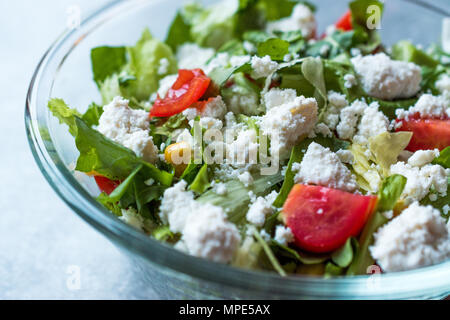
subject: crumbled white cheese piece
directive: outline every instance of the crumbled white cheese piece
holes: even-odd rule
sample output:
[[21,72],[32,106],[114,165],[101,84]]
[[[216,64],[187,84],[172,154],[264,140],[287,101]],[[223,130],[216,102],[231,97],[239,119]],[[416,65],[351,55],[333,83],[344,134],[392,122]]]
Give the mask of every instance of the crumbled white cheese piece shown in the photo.
[[161,203],[159,215],[162,221],[169,224],[170,230],[182,234],[182,239],[189,253],[196,256],[206,258],[216,262],[221,262],[225,263],[230,261],[240,242],[240,235],[235,225],[227,221],[226,215],[222,208],[214,205],[200,203],[194,200],[194,194],[190,191],[186,191],[187,182],[182,180],[170,188],[166,189]]
[[170,65],[170,63],[168,59],[166,58],[162,58],[161,60],[160,58],[158,70],[158,75],[164,75],[168,73],[168,69]]
[[433,149],[435,150],[419,150],[417,151],[408,158],[407,163],[412,166],[417,167],[421,167],[432,162],[435,158],[439,156],[440,153],[438,149]]
[[387,132],[389,128],[389,120],[382,112],[378,110],[378,103],[374,102],[364,109],[362,116],[358,125],[358,129],[357,136],[356,134],[352,140],[360,144],[365,144],[370,137],[376,136],[384,132]]
[[186,109],[181,113],[185,116],[188,121],[194,120],[197,116],[216,119],[223,120],[225,115],[227,112],[227,107],[221,96],[217,96],[208,100],[204,107],[200,110],[192,107]]
[[215,53],[214,49],[210,48],[203,48],[194,43],[186,43],[178,47],[176,56],[178,61],[178,65],[179,69],[194,69],[196,68],[205,69],[208,61],[213,57]]
[[185,128],[186,129],[182,129],[173,133],[172,137],[177,143],[181,142],[185,142],[192,146],[194,145],[194,139],[189,130]]
[[325,137],[330,137],[330,139],[333,135],[333,134],[329,127],[324,123],[318,123],[315,128],[314,130],[314,134],[320,134]]
[[226,195],[227,193],[226,185],[223,183],[218,183],[214,185],[214,191],[219,195]]
[[253,70],[252,75],[254,79],[264,78],[269,76],[275,72],[278,68],[278,63],[274,61],[271,60],[270,56],[267,55],[263,57],[253,56],[251,60],[251,66]]
[[450,212],[450,205],[448,204],[447,204],[443,206],[442,210],[445,216],[446,215]]
[[354,157],[351,151],[347,150],[341,150],[343,149],[336,151],[336,155],[338,156],[342,163],[353,164],[354,160]]
[[231,140],[231,137],[225,137],[226,141],[225,147],[226,153],[226,160],[228,164],[238,165],[255,164],[257,163],[257,159],[258,151],[259,146],[256,131],[252,129],[239,130],[236,139]]
[[411,107],[407,110],[401,109],[397,109],[396,112],[397,118],[402,119],[408,119],[408,117],[417,114],[419,114],[421,118],[441,118],[450,117],[450,99],[443,95],[438,96],[434,96],[430,94],[423,94],[419,99],[414,106]]
[[278,225],[275,230],[275,234],[274,239],[276,241],[282,245],[286,245],[285,246],[294,241],[294,236],[290,228],[279,225]]
[[245,187],[247,187],[253,183],[253,178],[249,172],[244,172],[238,176],[239,181],[243,183]]
[[328,101],[329,102],[328,107],[323,116],[323,120],[326,125],[332,130],[336,129],[336,127],[339,122],[339,115],[341,110],[348,105],[345,95],[333,91],[329,91],[327,95]]
[[449,229],[444,220],[440,215],[439,211],[430,206],[421,206],[416,202],[414,202],[398,216],[392,220],[386,225],[380,228],[374,235],[375,240],[374,245],[370,247],[371,254],[384,271],[389,272],[402,271],[435,264],[450,258],[450,236]]
[[215,262],[227,263],[231,261],[240,243],[240,235],[238,230],[234,224],[227,221],[226,215],[222,208],[209,204],[202,204],[196,211],[190,214],[185,226],[183,233],[183,239],[189,253],[195,256],[205,258]]
[[355,177],[347,167],[340,161],[339,157],[328,148],[326,148],[314,142],[309,145],[301,163],[294,163],[292,167],[292,171],[298,171],[294,178],[295,183],[302,183],[319,185],[343,190],[351,192],[355,191],[358,188]]
[[272,204],[278,194],[275,190],[272,193],[265,197],[257,197],[255,201],[251,205],[246,215],[247,222],[254,224],[255,226],[262,227],[264,224],[267,216],[271,215],[275,209]]
[[419,201],[425,197],[429,192],[432,186],[441,196],[445,196],[447,192],[447,173],[443,166],[428,164],[422,167],[414,167],[403,162],[398,162],[390,167],[391,174],[399,174],[404,176],[408,179],[402,194],[402,198],[415,200]]
[[142,216],[133,208],[128,208],[130,209],[122,209],[121,211],[122,215],[119,218],[119,219],[138,230],[143,231],[144,229],[144,220]]
[[128,105],[129,101],[119,97],[115,97],[112,102],[102,108],[104,111],[99,120],[98,131],[110,139],[130,149],[146,161],[153,163],[157,160],[158,150],[153,143],[153,139],[149,134],[149,121],[148,112],[141,110],[137,110],[131,109]]
[[341,110],[340,115],[340,120],[336,128],[337,133],[339,138],[351,140],[355,133],[358,122],[360,117],[364,112],[367,107],[366,103],[362,101],[356,100],[351,105],[346,107]]
[[351,88],[355,85],[357,85],[357,81],[356,77],[352,74],[346,74],[343,79],[344,79],[344,86],[347,88]]
[[[307,136],[314,128],[317,121],[318,113],[317,101],[313,98],[307,98],[300,96],[293,99],[284,100],[282,105],[277,106],[273,105],[261,119],[260,126],[262,133],[271,138],[270,152],[273,157],[279,156],[280,159],[288,158],[291,149],[303,136]],[[289,92],[286,97],[293,98]]]
[[435,84],[436,88],[442,93],[447,92],[445,91],[450,92],[450,75],[446,74],[443,74],[438,80]]
[[306,38],[310,38],[314,37],[316,30],[316,21],[313,13],[309,7],[301,3],[296,5],[293,9],[291,16],[275,21],[268,23],[266,28],[268,32],[278,31],[282,31],[284,32],[301,30],[304,37]]
[[364,90],[370,95],[380,99],[391,100],[401,98],[409,98],[417,94],[420,89],[420,83],[422,79],[420,67],[410,62],[399,61],[391,60],[385,53],[379,53],[374,55],[358,56],[351,59],[357,73],[363,85]]
[[273,108],[273,107],[277,107],[286,103],[294,100],[297,96],[296,90],[292,89],[285,89],[273,88],[264,94],[262,98],[263,98],[263,102],[266,108],[266,110],[269,110]]

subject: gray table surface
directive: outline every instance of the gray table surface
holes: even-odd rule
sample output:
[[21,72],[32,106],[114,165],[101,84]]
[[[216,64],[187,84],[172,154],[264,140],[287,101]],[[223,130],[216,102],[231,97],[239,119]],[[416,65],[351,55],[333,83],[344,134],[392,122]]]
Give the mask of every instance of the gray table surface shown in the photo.
[[[142,285],[138,275],[130,273],[128,261],[111,243],[76,216],[57,196],[51,189],[39,171],[33,159],[26,140],[23,118],[24,103],[28,83],[40,57],[49,45],[65,28],[71,6],[76,5],[80,8],[82,17],[93,9],[107,2],[107,0],[58,0],[19,0],[11,1],[1,0],[0,5],[2,16],[0,25],[0,70],[3,74],[0,78],[0,145],[3,150],[0,155],[0,299],[122,299],[159,298],[152,289]],[[432,0],[437,5],[448,6],[448,0]]]

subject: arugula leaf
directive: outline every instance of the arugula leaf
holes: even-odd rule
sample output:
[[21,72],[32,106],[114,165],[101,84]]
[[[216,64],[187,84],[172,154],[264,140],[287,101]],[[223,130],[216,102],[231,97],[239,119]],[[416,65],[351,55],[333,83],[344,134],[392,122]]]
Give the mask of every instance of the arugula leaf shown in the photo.
[[286,276],[286,273],[275,256],[268,244],[263,240],[261,236],[257,230],[256,230],[252,233],[255,238],[261,245],[265,253],[272,265],[274,269],[275,270],[282,276]]
[[77,132],[77,127],[75,121],[75,117],[81,116],[78,111],[74,109],[70,109],[64,101],[63,99],[53,98],[48,103],[48,108],[56,118],[57,117],[60,123],[65,123],[69,128],[69,132],[73,135],[71,136],[76,136]]
[[127,61],[126,56],[126,48],[122,46],[118,47],[103,46],[101,47],[97,47],[91,50],[91,61],[94,80],[99,88],[105,79],[116,73],[119,73]]
[[352,243],[354,240],[350,237],[342,247],[333,252],[331,256],[331,260],[338,266],[342,268],[344,268],[348,267],[351,263],[353,259],[354,255],[354,251]]
[[208,165],[204,164],[198,172],[195,178],[190,185],[190,189],[194,191],[199,194],[203,193],[208,189],[210,185],[210,181],[208,173]]
[[322,60],[320,58],[316,58],[308,57],[302,62],[301,69],[304,76],[315,88],[315,97],[318,103],[319,109],[319,113],[325,110],[327,105],[327,93],[325,85],[325,81],[324,77]]
[[281,244],[273,240],[268,243],[269,244],[274,253],[277,257],[290,259],[302,264],[311,265],[321,263],[329,259],[329,254],[311,254],[297,251],[287,246]]
[[408,62],[412,62],[418,65],[431,68],[435,68],[439,63],[439,62],[435,60],[423,51],[415,47],[410,41],[403,40],[393,45],[392,50],[391,57],[396,60],[406,61]]
[[81,119],[89,126],[96,126],[99,124],[99,120],[103,112],[103,107],[93,102],[89,106],[86,112],[82,115]]
[[176,51],[178,47],[184,43],[188,42],[192,42],[193,40],[190,33],[190,25],[186,23],[181,12],[177,12],[176,16],[171,25],[168,34],[166,38],[165,43],[171,47],[173,51]]
[[400,197],[406,184],[407,180],[404,176],[395,174],[386,178],[379,193],[379,198],[377,206],[377,210],[382,212],[392,210],[394,209],[395,205]]
[[374,263],[374,259],[370,255],[369,247],[373,242],[373,234],[383,225],[389,221],[381,212],[391,210],[393,209],[403,190],[407,179],[400,175],[394,175],[385,179],[379,192],[379,199],[377,211],[373,213],[364,227],[359,240],[359,246],[360,248],[347,271],[347,275],[366,274],[367,268]]
[[440,153],[439,157],[438,157],[433,160],[433,164],[437,164],[440,165],[445,168],[450,168],[450,145],[448,148],[447,146],[444,150],[440,151]]
[[263,57],[267,55],[271,57],[272,60],[279,60],[277,61],[283,60],[285,55],[288,54],[289,50],[289,42],[276,38],[272,38],[258,44],[257,51],[259,56]]

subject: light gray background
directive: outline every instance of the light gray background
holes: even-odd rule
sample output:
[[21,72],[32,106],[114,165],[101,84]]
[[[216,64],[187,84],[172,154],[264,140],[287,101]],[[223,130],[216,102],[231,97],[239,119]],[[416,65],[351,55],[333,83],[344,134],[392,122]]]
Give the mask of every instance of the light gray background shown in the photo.
[[[142,286],[138,274],[131,273],[127,260],[111,243],[76,216],[55,194],[44,179],[34,162],[26,140],[23,117],[24,104],[27,87],[33,71],[43,53],[66,26],[68,8],[72,5],[78,5],[81,9],[82,17],[108,0],[38,0],[0,0],[0,73],[0,236],[0,299],[109,299],[158,298],[157,294],[147,287]],[[70,272],[74,267],[80,270],[80,288],[76,290],[70,289]],[[432,0],[437,5],[449,7],[449,0]],[[340,9],[329,12],[332,21]],[[339,0],[339,5],[344,7],[346,2]]]

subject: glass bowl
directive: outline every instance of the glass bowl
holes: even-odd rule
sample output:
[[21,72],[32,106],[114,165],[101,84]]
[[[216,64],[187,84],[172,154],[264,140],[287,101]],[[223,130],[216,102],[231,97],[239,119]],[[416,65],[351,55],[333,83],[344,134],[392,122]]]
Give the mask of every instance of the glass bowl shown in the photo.
[[[242,270],[187,255],[153,239],[125,224],[95,201],[93,197],[98,194],[98,189],[92,179],[84,176],[76,177],[70,169],[78,155],[73,139],[68,132],[66,126],[60,125],[47,109],[47,101],[52,97],[63,97],[68,103],[82,111],[94,100],[101,101],[91,75],[90,50],[94,46],[132,44],[138,39],[143,29],[147,26],[156,37],[163,39],[170,23],[182,1],[155,0],[151,1],[126,0],[112,2],[86,18],[78,28],[65,31],[47,51],[41,60],[32,78],[27,97],[25,115],[27,134],[32,151],[41,171],[55,191],[78,215],[118,246],[130,258],[135,272],[139,272],[142,281],[155,289],[161,298],[186,298],[311,299],[441,298],[450,294],[450,261],[441,264],[412,271],[387,274],[377,274],[347,278],[339,277],[328,279],[300,275],[283,277],[267,272]],[[442,16],[438,13],[404,1],[390,1],[386,7],[381,33],[386,44],[405,38],[426,45],[439,39]],[[345,11],[346,5],[345,1],[323,0],[318,5],[329,10],[317,11],[321,31]],[[209,4],[216,1],[202,1]]]

